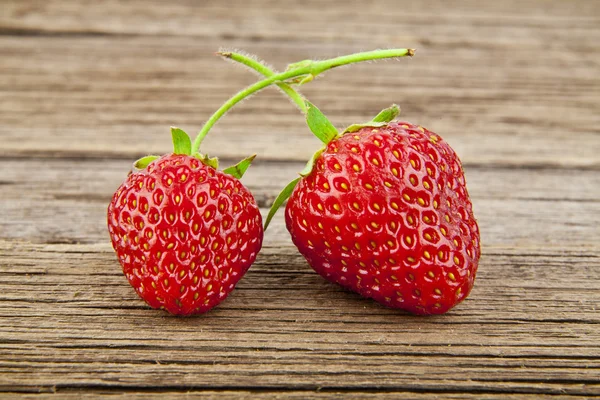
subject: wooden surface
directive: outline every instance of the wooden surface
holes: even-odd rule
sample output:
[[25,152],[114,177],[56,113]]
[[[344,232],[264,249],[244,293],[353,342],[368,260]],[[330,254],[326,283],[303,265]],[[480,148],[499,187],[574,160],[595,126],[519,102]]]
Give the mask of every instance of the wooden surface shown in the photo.
[[[1,0],[0,15],[0,397],[71,398],[111,395],[115,398],[182,397],[297,398],[498,398],[600,396],[600,3],[595,1],[376,1],[372,2],[190,1],[67,1]],[[460,154],[482,234],[483,251],[476,285],[469,299],[445,316],[422,318],[387,309],[325,282],[313,272],[291,244],[280,213],[267,233],[260,257],[226,302],[204,316],[181,319],[147,308],[128,285],[109,244],[105,223],[106,204],[137,156],[170,151],[169,125],[177,125],[193,133],[228,96],[257,78],[213,56],[218,47],[241,48],[260,55],[281,70],[289,62],[383,47],[417,47],[417,57],[335,70],[303,90],[339,127],[364,120],[395,101],[403,106],[403,118],[425,126],[443,136]],[[228,163],[256,151],[259,157],[244,179],[265,212],[280,188],[294,176],[317,145],[294,107],[272,88],[237,106],[209,135],[205,149]]]

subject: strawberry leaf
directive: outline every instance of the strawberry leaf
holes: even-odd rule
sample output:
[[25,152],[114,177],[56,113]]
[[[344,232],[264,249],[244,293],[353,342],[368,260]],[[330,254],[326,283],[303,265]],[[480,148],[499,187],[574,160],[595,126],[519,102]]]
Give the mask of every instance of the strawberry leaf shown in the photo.
[[160,156],[153,155],[149,155],[141,158],[134,162],[133,167],[138,170],[142,170],[146,168],[151,162],[159,158]]
[[192,151],[191,152],[192,143],[190,138],[187,133],[180,129],[175,127],[171,127],[171,131],[174,149],[174,154],[191,155]]
[[264,230],[266,230],[270,222],[277,211],[286,200],[290,197],[301,178],[299,177],[290,182],[279,194],[275,200],[269,212],[264,225]]
[[253,153],[253,155],[244,159],[235,165],[229,167],[223,170],[223,172],[232,176],[238,179],[241,179],[248,168],[257,155]]
[[307,101],[306,103],[307,107],[306,121],[310,129],[316,137],[324,143],[327,144],[338,136],[338,132],[331,122],[327,118],[316,106]]
[[398,105],[394,104],[392,106],[381,111],[377,116],[372,119],[372,122],[389,122],[396,118],[399,114],[400,112],[400,108]]

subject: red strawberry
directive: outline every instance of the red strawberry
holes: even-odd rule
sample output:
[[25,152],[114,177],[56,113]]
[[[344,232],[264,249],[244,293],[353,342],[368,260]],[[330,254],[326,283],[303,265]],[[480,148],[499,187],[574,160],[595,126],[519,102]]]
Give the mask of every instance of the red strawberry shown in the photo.
[[480,254],[479,232],[465,184],[461,163],[452,148],[436,134],[416,125],[403,122],[390,122],[357,127],[328,143],[322,153],[317,153],[312,171],[299,181],[286,206],[286,224],[294,243],[314,270],[326,279],[390,307],[399,308],[418,314],[440,314],[449,310],[467,297],[473,286]]
[[[319,110],[303,98],[290,84],[309,82],[323,70],[310,60],[288,65],[288,72],[296,68],[309,67],[309,73],[277,84],[307,115],[307,122],[311,130],[326,146],[316,153],[298,178],[288,184],[277,197],[266,220],[265,229],[281,204],[291,195],[286,210],[286,224],[293,241],[312,267],[325,278],[388,306],[404,309],[417,314],[438,314],[446,312],[467,297],[473,285],[480,255],[479,232],[465,184],[461,163],[453,150],[437,135],[421,127],[406,123],[390,123],[400,111],[396,105],[384,110],[367,124],[352,125],[340,135],[335,128]],[[223,56],[245,65],[267,77],[279,76],[267,66],[253,58],[234,52],[222,52]],[[360,58],[353,55],[328,63],[325,69]],[[412,56],[415,50],[407,49],[398,54]]]
[[108,208],[108,227],[113,246],[127,278],[140,297],[152,307],[164,309],[174,314],[186,315],[206,312],[223,301],[232,290],[254,261],[261,247],[263,235],[261,215],[252,195],[235,177],[217,170],[196,157],[184,154],[169,154],[156,159],[141,171],[132,173],[115,193]]

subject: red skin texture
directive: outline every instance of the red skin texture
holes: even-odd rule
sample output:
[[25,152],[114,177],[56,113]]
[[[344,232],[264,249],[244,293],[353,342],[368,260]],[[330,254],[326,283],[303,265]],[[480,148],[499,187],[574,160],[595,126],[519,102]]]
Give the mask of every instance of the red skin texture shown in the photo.
[[472,289],[480,255],[480,235],[466,187],[460,160],[447,143],[432,131],[404,122],[393,122],[383,127],[362,129],[354,133],[348,133],[330,143],[316,161],[313,171],[299,182],[286,206],[286,224],[294,243],[314,270],[326,279],[390,307],[402,309],[417,314],[443,314],[466,298]]
[[263,236],[262,219],[254,198],[238,179],[207,166],[194,157],[173,154],[163,156],[150,164],[146,169],[131,174],[115,193],[108,208],[108,227],[112,243],[127,278],[140,297],[153,308],[160,308],[177,315],[187,315],[207,312],[225,299],[254,261],[261,247]]

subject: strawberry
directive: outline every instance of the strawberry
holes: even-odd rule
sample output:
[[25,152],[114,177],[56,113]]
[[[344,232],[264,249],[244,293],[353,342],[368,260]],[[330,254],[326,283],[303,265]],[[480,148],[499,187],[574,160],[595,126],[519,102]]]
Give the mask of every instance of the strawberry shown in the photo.
[[460,160],[451,147],[438,135],[424,128],[405,122],[390,122],[400,110],[396,107],[385,110],[371,123],[350,126],[341,136],[318,110],[309,103],[308,122],[313,132],[327,144],[316,154],[301,178],[289,184],[277,200],[280,205],[283,198],[291,193],[285,212],[286,225],[294,243],[313,269],[326,279],[390,307],[402,309],[417,314],[443,314],[466,298],[473,286],[480,255],[480,242],[478,226],[473,214]]
[[206,312],[224,300],[254,261],[262,245],[263,232],[261,215],[254,198],[238,179],[252,161],[253,156],[222,172],[216,169],[216,159],[190,154],[191,141],[184,132],[174,128],[173,136],[177,154],[168,154],[161,157],[152,156],[141,159],[136,165],[141,170],[131,173],[113,196],[108,208],[108,228],[111,240],[126,277],[141,298],[151,307],[164,309],[173,314],[186,315]]

